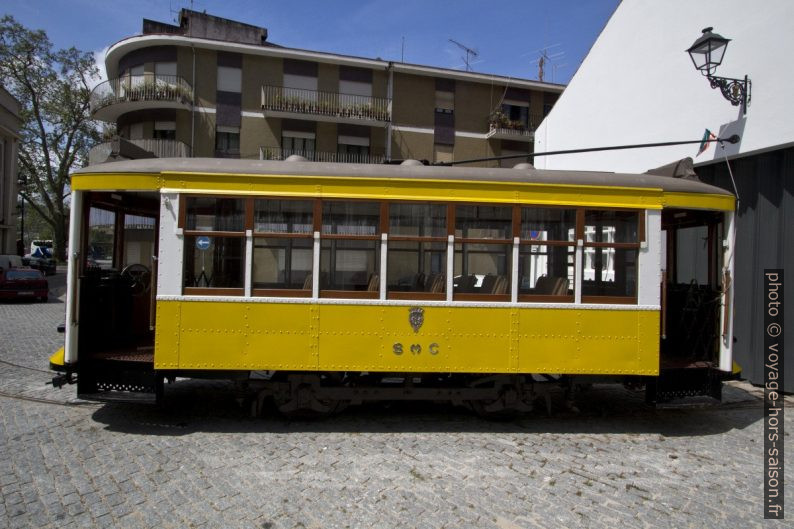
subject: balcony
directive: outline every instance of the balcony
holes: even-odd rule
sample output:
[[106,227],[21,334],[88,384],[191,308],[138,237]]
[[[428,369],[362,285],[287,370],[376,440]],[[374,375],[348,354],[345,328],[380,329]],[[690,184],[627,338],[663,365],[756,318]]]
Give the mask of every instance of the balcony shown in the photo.
[[90,110],[93,118],[104,121],[115,122],[122,114],[137,110],[161,108],[190,109],[193,101],[193,89],[187,81],[177,76],[145,74],[144,75],[130,76],[109,80],[99,84],[92,91],[90,97]]
[[126,140],[119,138],[112,141],[100,143],[91,148],[88,155],[90,165],[125,159],[154,158],[167,158],[172,157],[185,158],[190,157],[190,146],[178,140],[153,139]]
[[305,157],[308,161],[325,162],[350,163],[373,164],[382,164],[385,157],[381,155],[338,153],[334,152],[312,151],[285,149],[274,147],[260,147],[260,160],[284,160],[292,155],[297,155]]
[[500,112],[489,117],[489,131],[486,136],[488,138],[508,140],[523,142],[534,142],[534,131],[543,119],[541,115],[529,115],[528,122],[517,120],[512,120]]
[[391,99],[383,98],[273,86],[262,86],[262,107],[266,117],[272,117],[376,126],[386,126],[391,119]]

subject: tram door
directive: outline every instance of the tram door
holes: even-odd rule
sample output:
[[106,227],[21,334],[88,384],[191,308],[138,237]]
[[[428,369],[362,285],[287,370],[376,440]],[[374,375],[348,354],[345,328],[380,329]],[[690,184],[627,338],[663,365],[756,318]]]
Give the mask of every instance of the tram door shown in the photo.
[[157,254],[158,202],[156,195],[148,196],[144,193],[102,193],[92,192],[85,195],[80,264],[77,271],[79,296],[78,309],[79,330],[77,347],[78,353],[78,393],[89,394],[108,389],[130,389],[129,379],[137,380],[135,387],[148,387],[153,369],[156,281],[155,258]]
[[723,283],[725,279],[723,272],[725,228],[722,213],[692,210],[665,210],[663,214],[663,269],[662,302],[663,308],[662,323],[661,368],[678,368],[696,365],[701,366],[718,364],[720,354]]

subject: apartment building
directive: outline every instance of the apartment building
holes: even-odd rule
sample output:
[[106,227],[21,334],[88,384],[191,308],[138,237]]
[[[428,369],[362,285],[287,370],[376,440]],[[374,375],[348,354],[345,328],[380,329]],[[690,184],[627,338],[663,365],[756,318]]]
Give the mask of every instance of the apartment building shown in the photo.
[[[563,90],[563,85],[441,68],[283,47],[268,41],[267,29],[183,9],[178,26],[144,19],[142,35],[126,38],[110,47],[106,55],[106,67],[109,80],[97,86],[91,96],[92,117],[110,124],[113,137],[91,150],[91,164],[119,158],[153,157],[235,157],[253,159],[284,159],[294,153],[316,161],[371,163],[412,158],[431,162],[459,160],[511,154],[531,154],[535,130]],[[511,160],[503,165],[510,166],[523,160]]]
[[17,254],[17,248],[16,241],[18,237],[17,230],[17,157],[19,137],[19,130],[22,124],[19,114],[21,109],[20,103],[4,88],[0,85],[0,254]]

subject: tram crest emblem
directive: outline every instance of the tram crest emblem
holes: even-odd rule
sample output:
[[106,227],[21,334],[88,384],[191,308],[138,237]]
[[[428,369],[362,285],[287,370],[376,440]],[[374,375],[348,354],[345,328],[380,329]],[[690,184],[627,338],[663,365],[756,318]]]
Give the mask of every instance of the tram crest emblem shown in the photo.
[[417,333],[423,324],[424,322],[424,308],[414,307],[409,309],[409,322],[415,333]]

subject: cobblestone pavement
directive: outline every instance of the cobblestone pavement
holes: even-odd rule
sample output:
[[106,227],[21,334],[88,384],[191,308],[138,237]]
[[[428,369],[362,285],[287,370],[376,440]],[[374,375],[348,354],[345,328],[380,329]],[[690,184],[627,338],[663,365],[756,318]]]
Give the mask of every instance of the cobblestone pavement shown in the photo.
[[[615,387],[597,386],[579,400],[580,413],[558,412],[550,418],[541,413],[510,423],[486,423],[462,409],[433,405],[375,405],[348,409],[342,416],[318,422],[288,422],[277,418],[251,419],[236,405],[227,384],[185,381],[167,387],[169,407],[83,403],[76,399],[74,387],[57,390],[45,385],[47,357],[63,341],[54,328],[63,319],[64,304],[56,299],[47,304],[0,303],[0,527],[251,527],[258,528],[409,527],[490,528],[509,529],[539,527],[762,527],[762,425],[758,391],[737,382],[726,388],[726,403],[654,410],[644,407],[641,396]],[[794,431],[794,410],[788,410],[786,428]]]

